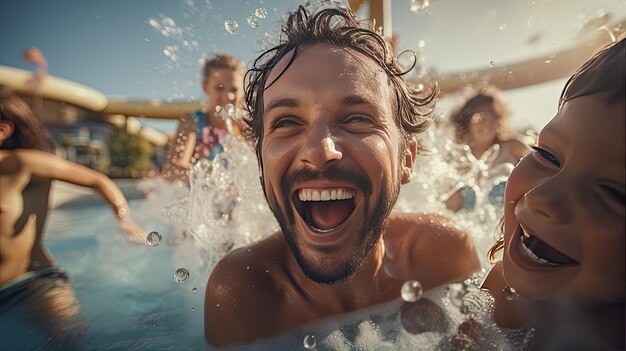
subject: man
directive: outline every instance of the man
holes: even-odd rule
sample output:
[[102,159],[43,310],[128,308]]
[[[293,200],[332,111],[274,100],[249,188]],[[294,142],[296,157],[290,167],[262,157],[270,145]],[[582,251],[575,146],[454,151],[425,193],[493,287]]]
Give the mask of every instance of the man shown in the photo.
[[261,56],[249,73],[249,85],[246,89],[251,132],[255,140],[263,188],[269,205],[280,225],[281,231],[257,243],[231,252],[217,264],[208,282],[205,300],[205,337],[210,344],[221,345],[249,342],[261,337],[271,336],[328,316],[367,307],[398,298],[404,281],[416,279],[427,289],[464,278],[480,267],[473,245],[463,231],[441,216],[391,213],[402,183],[408,183],[418,147],[413,135],[424,130],[430,122],[419,111],[429,107],[435,94],[420,99],[408,88],[382,37],[370,30],[361,28],[348,10],[326,9],[309,18],[302,6],[288,21],[283,30],[286,42]]

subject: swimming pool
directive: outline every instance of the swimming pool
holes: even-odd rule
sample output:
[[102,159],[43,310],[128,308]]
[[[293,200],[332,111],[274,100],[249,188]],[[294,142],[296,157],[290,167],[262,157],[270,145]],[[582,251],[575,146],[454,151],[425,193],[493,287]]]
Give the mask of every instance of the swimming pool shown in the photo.
[[[205,287],[211,268],[225,251],[224,238],[233,240],[233,245],[238,246],[274,232],[276,225],[263,200],[256,173],[256,160],[251,150],[227,144],[231,149],[229,167],[220,170],[219,159],[210,173],[199,171],[192,177],[190,194],[182,197],[172,188],[170,194],[130,201],[131,212],[138,225],[146,231],[159,231],[164,241],[158,246],[130,243],[119,231],[112,212],[101,203],[69,203],[51,211],[45,233],[47,246],[67,273],[81,307],[79,319],[85,331],[78,335],[71,331],[52,341],[26,317],[14,312],[0,317],[0,345],[4,349],[32,349],[147,350],[192,350],[209,349],[204,340],[203,311]],[[258,350],[303,349],[312,345],[311,339],[315,338],[314,349],[352,350],[435,349],[445,348],[462,317],[454,306],[446,305],[444,286],[427,292],[418,303],[409,304],[400,299],[371,309],[333,318],[245,348]],[[438,159],[425,157],[417,165],[422,168],[409,187],[404,187],[396,208],[407,211],[439,210],[434,180],[447,168],[437,167]],[[232,201],[236,206],[228,216],[215,216],[215,208]],[[186,282],[180,284],[174,281],[174,272],[184,267],[191,273]],[[167,186],[156,180],[147,188],[167,190]],[[473,232],[483,232],[483,227],[466,222]],[[178,222],[190,230],[184,239]],[[483,235],[483,242],[491,242],[491,235]],[[231,181],[239,191],[231,192]],[[68,338],[76,338],[70,345],[65,342]],[[481,223],[492,224],[484,218]],[[474,218],[468,214],[467,221]]]

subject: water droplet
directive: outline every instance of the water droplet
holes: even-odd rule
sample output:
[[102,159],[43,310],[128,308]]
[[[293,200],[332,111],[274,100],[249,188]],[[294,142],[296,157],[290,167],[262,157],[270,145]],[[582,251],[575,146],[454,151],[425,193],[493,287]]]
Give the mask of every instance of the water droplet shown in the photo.
[[316,339],[314,335],[309,335],[311,334],[307,335],[306,335],[303,341],[303,344],[306,349],[311,350],[315,348],[316,346]]
[[511,301],[515,299],[519,296],[514,289],[509,286],[507,286],[501,290],[506,300]]
[[239,26],[237,22],[231,19],[229,19],[224,22],[224,26],[227,32],[234,35],[235,34],[238,32],[239,28]]
[[235,109],[234,105],[229,103],[230,104],[226,104],[226,106],[224,108],[226,112],[229,116],[235,113]]
[[174,279],[176,283],[180,284],[184,284],[188,280],[189,276],[190,275],[188,270],[184,268],[181,268],[177,269],[174,275]]
[[192,292],[195,293],[196,293],[198,289],[194,287],[193,289],[192,287]]
[[247,22],[251,28],[257,28],[258,26],[258,22],[257,17],[254,16],[256,15],[250,14],[247,18]]
[[154,19],[150,19],[148,22],[149,25],[156,29],[160,29],[160,24]]
[[195,311],[195,308],[193,307],[191,307],[191,311]]
[[494,61],[490,61],[489,66],[491,68],[493,68],[495,65]]
[[263,19],[266,18],[267,14],[267,10],[264,8],[258,8],[254,11],[254,15],[259,18]]
[[423,290],[421,285],[418,281],[414,280],[407,280],[403,285],[401,289],[401,295],[404,301],[411,302],[416,302],[421,298],[423,294]]
[[551,62],[553,60],[549,58],[545,60],[546,65],[547,64]]
[[499,28],[502,32],[503,31],[506,30],[507,26],[507,25],[508,24],[504,23],[500,25]]
[[146,241],[149,246],[156,246],[160,245],[162,241],[162,237],[160,233],[155,231],[153,231],[149,233],[146,238]]
[[418,43],[418,47],[423,48],[424,48],[426,43],[425,42],[424,40],[419,40]]
[[429,7],[430,0],[412,0],[410,8],[412,12],[418,13],[423,12]]

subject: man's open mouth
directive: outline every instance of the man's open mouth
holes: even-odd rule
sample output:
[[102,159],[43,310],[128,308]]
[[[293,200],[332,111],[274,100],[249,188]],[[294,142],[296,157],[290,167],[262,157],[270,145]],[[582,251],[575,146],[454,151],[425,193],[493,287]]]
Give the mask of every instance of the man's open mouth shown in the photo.
[[341,187],[339,188],[326,188],[322,189],[304,188],[297,190],[292,197],[296,209],[300,216],[311,229],[318,233],[326,233],[331,232],[343,224],[350,216],[354,212],[356,191],[353,189]]
[[536,237],[527,232],[524,228],[521,228],[521,247],[530,259],[540,264],[554,266],[570,266],[579,264],[580,263]]

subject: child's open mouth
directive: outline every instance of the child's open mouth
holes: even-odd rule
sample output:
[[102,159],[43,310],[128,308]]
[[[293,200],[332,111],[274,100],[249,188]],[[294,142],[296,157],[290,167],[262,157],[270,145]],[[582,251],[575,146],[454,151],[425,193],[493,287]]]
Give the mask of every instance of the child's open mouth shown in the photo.
[[338,188],[326,188],[322,189],[304,188],[297,190],[293,196],[293,202],[300,216],[311,229],[318,233],[326,233],[331,232],[343,224],[350,216],[353,212],[355,208],[354,198],[356,193],[354,189],[340,187]]
[[521,228],[521,247],[530,259],[540,264],[554,266],[570,266],[579,264],[580,263],[549,245],[543,241],[527,232],[522,226]]

